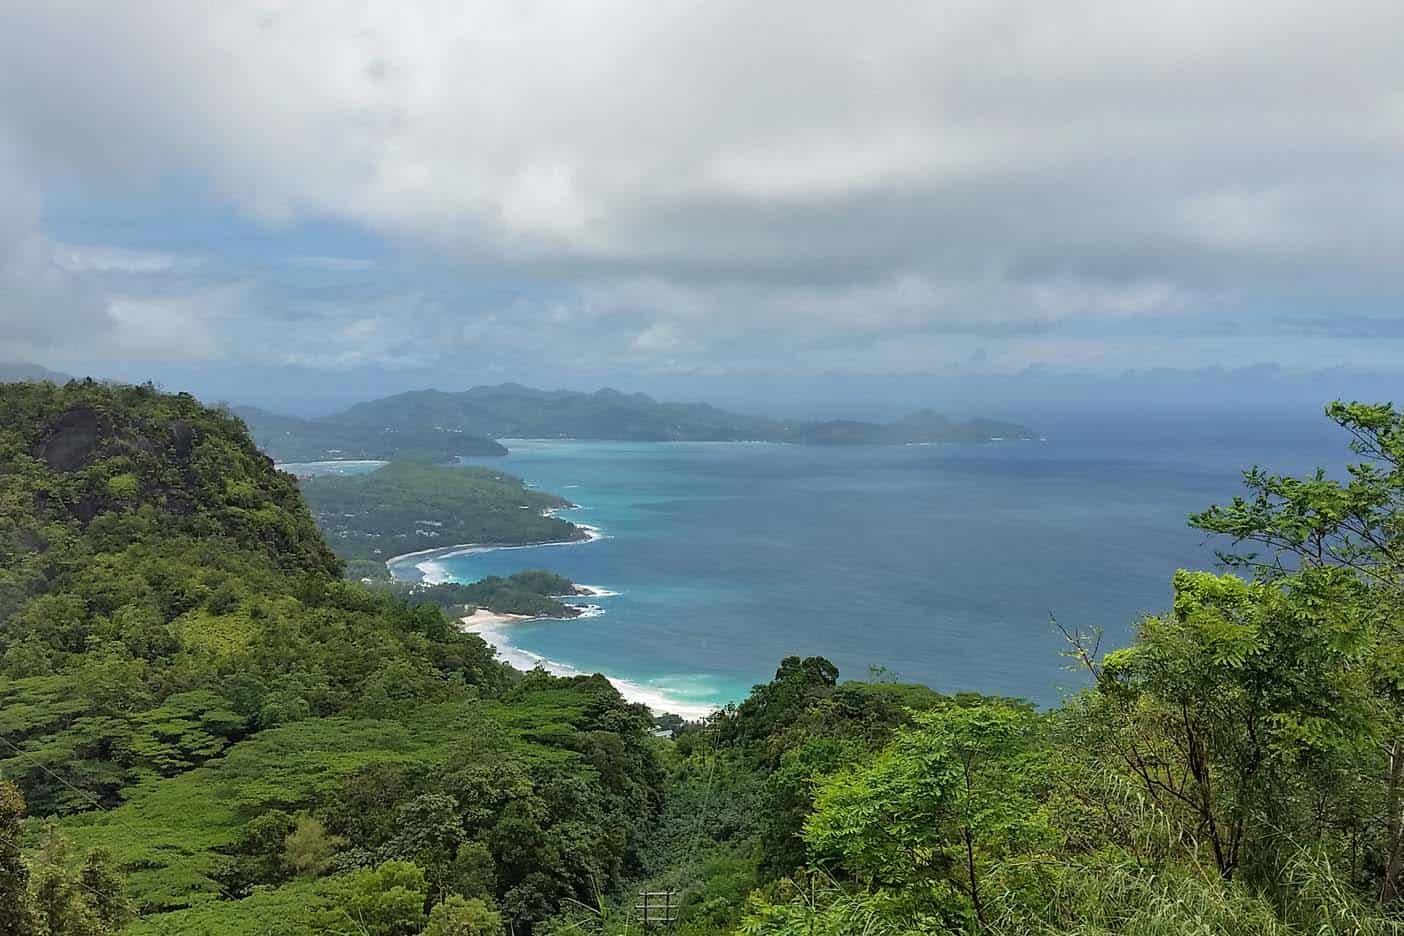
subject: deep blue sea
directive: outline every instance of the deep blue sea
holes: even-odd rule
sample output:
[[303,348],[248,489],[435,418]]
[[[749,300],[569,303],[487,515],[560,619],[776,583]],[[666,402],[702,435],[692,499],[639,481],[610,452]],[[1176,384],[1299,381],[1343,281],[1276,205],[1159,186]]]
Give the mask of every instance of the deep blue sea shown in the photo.
[[768,679],[785,655],[823,655],[836,663],[846,678],[869,679],[871,667],[945,691],[969,690],[1018,696],[1049,705],[1083,682],[1068,668],[1049,614],[1070,626],[1103,628],[1108,646],[1128,641],[1139,616],[1168,606],[1171,574],[1178,567],[1213,567],[1216,542],[1185,526],[1186,514],[1239,492],[1239,472],[1255,463],[1290,472],[1343,464],[1347,456],[1340,433],[1310,414],[1282,420],[1254,417],[1230,421],[1210,415],[1073,421],[1051,427],[1043,442],[844,448],[752,444],[507,441],[511,455],[491,463],[582,506],[561,516],[599,528],[602,538],[586,544],[491,551],[434,559],[429,572],[461,582],[540,566],[616,594],[588,600],[604,613],[570,620],[508,624],[486,633],[511,663],[568,672],[604,672],[635,698],[688,715],[744,696],[752,684]]

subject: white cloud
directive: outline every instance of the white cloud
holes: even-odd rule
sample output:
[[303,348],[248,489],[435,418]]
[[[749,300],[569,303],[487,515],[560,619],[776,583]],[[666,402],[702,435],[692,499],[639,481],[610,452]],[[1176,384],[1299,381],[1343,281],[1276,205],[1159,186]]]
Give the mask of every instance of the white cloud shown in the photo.
[[[409,289],[389,308],[344,310],[359,321],[327,338],[312,325],[286,327],[277,353],[338,362],[425,360],[425,348],[394,340],[396,315],[433,319],[412,329],[438,340],[512,344],[544,326],[630,354],[693,360],[757,340],[776,348],[875,350],[911,359],[899,336],[994,334],[1267,306],[1284,297],[1398,299],[1404,288],[1396,245],[1404,240],[1404,58],[1397,53],[1404,17],[1396,0],[1189,2],[1151,5],[1105,0],[956,0],[937,4],[711,0],[609,0],[572,4],[419,0],[379,5],[330,0],[205,4],[160,0],[136,5],[90,2],[18,5],[0,33],[0,136],[22,141],[29,181],[72,172],[98,192],[147,189],[155,199],[168,177],[199,178],[250,215],[272,221],[330,218],[369,228],[407,251],[423,248],[559,286],[569,297],[467,310]],[[198,258],[113,248],[36,246],[37,213],[1,238],[9,280],[47,297],[66,274],[184,274]],[[110,324],[153,348],[157,305],[115,307]],[[336,272],[372,271],[367,261],[308,253],[293,264]],[[162,312],[173,334],[220,355],[192,318]],[[6,316],[39,328],[23,302]],[[295,316],[246,306],[242,315]],[[968,362],[974,344],[950,353]]]
[[66,271],[74,273],[112,273],[149,274],[193,271],[204,264],[204,257],[155,251],[136,250],[107,246],[94,247],[67,245],[58,245],[55,251],[56,263]]
[[41,203],[38,191],[17,168],[11,147],[0,131],[0,225],[0,347],[6,360],[50,360],[55,349],[71,342],[73,335],[84,336],[84,346],[107,335],[110,326],[99,301],[76,282],[64,264],[65,251],[40,231]]
[[222,291],[161,298],[139,297],[120,297],[112,300],[108,309],[114,328],[111,351],[119,355],[147,359],[175,358],[201,360],[221,358],[223,354],[211,327],[210,319],[235,299]]

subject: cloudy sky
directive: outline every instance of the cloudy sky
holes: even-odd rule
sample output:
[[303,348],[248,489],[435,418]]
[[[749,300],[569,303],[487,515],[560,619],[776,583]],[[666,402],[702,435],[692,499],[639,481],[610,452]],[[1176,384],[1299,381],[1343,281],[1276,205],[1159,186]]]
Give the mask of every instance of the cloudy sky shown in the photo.
[[509,379],[560,386],[736,387],[785,375],[806,386],[825,380],[988,380],[1023,374],[1115,375],[1156,369],[1404,372],[1404,8],[1396,0],[1181,2],[990,0],[842,3],[824,0],[511,2],[104,2],[0,3],[0,359],[197,387],[198,391],[269,403],[292,393],[329,401],[430,384],[450,388]]

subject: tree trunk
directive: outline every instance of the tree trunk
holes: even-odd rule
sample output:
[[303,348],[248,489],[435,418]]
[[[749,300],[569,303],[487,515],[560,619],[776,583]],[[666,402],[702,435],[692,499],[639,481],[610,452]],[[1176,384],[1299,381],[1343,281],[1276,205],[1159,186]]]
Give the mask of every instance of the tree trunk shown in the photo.
[[979,890],[973,850],[973,838],[968,827],[962,830],[966,850],[967,866],[969,881],[969,888],[973,906],[978,920],[982,927],[987,927],[984,910]]
[[1404,742],[1397,738],[1390,742],[1388,753],[1389,764],[1386,797],[1386,859],[1380,891],[1380,903],[1392,903],[1399,895],[1397,883],[1399,877],[1401,861],[1404,856],[1404,819],[1401,815],[1401,787],[1404,783]]

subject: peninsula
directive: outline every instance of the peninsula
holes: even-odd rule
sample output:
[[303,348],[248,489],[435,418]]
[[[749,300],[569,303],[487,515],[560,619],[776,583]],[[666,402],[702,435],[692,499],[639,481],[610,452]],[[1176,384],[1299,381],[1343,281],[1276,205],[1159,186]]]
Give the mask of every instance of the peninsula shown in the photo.
[[300,487],[318,525],[337,555],[348,562],[348,575],[357,578],[386,579],[385,561],[393,557],[466,545],[508,546],[588,540],[589,530],[552,515],[556,511],[573,506],[566,499],[529,488],[521,479],[492,468],[432,465],[423,461],[394,462],[370,473],[356,476],[325,476],[301,479]]

